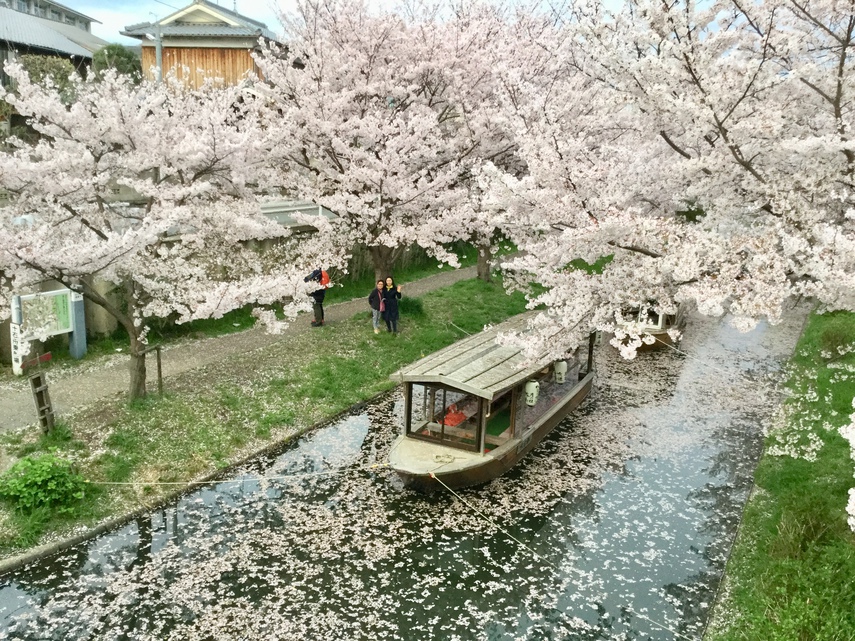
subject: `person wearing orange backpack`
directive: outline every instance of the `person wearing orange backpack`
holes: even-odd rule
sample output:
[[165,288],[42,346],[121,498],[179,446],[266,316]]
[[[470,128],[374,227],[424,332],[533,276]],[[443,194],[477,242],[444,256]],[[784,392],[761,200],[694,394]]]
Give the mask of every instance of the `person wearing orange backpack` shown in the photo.
[[326,289],[330,287],[330,278],[326,271],[320,269],[316,269],[310,274],[304,278],[304,282],[314,281],[318,282],[320,288],[312,292],[311,295],[314,300],[313,308],[314,314],[314,319],[311,324],[312,327],[319,327],[324,325],[324,315],[323,302],[325,297]]

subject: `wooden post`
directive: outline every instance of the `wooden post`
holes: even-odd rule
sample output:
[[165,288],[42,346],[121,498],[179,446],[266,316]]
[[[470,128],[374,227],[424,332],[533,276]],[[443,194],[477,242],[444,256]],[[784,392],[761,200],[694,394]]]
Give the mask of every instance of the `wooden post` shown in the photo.
[[588,356],[587,367],[587,373],[590,373],[592,371],[593,363],[593,352],[596,339],[596,333],[592,332],[589,336]]
[[159,396],[163,397],[163,389],[162,368],[161,351],[161,347],[157,345],[156,350],[157,365],[158,387]]
[[486,434],[487,414],[490,408],[491,401],[483,398],[479,398],[479,410],[478,433],[476,440],[479,445],[479,453],[482,457],[486,451]]
[[147,348],[141,351],[139,355],[144,355],[152,351],[156,352],[157,371],[158,387],[158,392],[160,396],[163,396],[163,389],[162,366],[161,352],[162,346],[156,345]]
[[54,428],[55,420],[54,413],[50,399],[46,377],[44,372],[39,371],[29,377],[39,420],[43,433],[47,434]]

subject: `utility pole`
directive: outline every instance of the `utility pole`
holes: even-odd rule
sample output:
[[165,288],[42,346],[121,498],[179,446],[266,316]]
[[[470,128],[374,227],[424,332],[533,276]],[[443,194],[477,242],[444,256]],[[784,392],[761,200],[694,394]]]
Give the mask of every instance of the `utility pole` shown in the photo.
[[163,74],[162,43],[162,37],[160,21],[152,11],[150,15],[154,18],[155,34],[146,33],[147,38],[155,41],[156,64],[155,77],[156,83],[160,84],[162,80]]
[[162,81],[163,66],[162,51],[162,47],[161,26],[159,20],[156,23],[156,40],[155,44],[156,48],[156,60],[157,72],[156,80],[158,84]]

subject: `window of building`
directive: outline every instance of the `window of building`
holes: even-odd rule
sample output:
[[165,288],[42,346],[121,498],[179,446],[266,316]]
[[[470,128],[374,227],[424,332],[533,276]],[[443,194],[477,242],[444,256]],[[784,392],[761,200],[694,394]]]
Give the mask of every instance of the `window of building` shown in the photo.
[[18,11],[19,11],[27,13],[29,12],[29,4],[27,0],[17,0],[17,7]]
[[65,15],[65,23],[74,26],[76,25],[76,18],[73,16],[69,15]]
[[49,16],[51,20],[57,21],[61,21],[62,19],[62,15],[59,11],[54,9],[50,9],[50,11]]

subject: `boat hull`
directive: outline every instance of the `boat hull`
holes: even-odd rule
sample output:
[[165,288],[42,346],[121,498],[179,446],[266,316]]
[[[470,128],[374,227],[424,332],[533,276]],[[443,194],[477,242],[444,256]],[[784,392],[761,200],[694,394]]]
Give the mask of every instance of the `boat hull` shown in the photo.
[[667,347],[675,347],[676,345],[670,334],[666,331],[661,332],[651,332],[650,334],[654,337],[655,341],[653,343],[649,344],[643,342],[637,349],[638,352],[648,352],[666,348]]
[[[559,423],[589,395],[593,383],[594,373],[587,373],[567,396],[536,422],[523,439],[513,439],[506,445],[489,454],[472,456],[468,462],[462,466],[454,465],[439,465],[437,469],[430,472],[415,472],[392,465],[406,487],[428,493],[447,488],[453,489],[484,484],[504,474],[540,443]],[[452,448],[443,448],[451,451],[450,457],[455,453]],[[407,438],[402,436],[399,441]]]
[[[649,344],[643,342],[636,348],[636,352],[649,352],[672,347],[677,347],[679,343],[675,342],[666,329],[662,331],[649,331],[644,333],[654,336],[655,341]],[[610,344],[612,339],[614,338],[614,334],[610,333],[603,333],[603,341]]]

